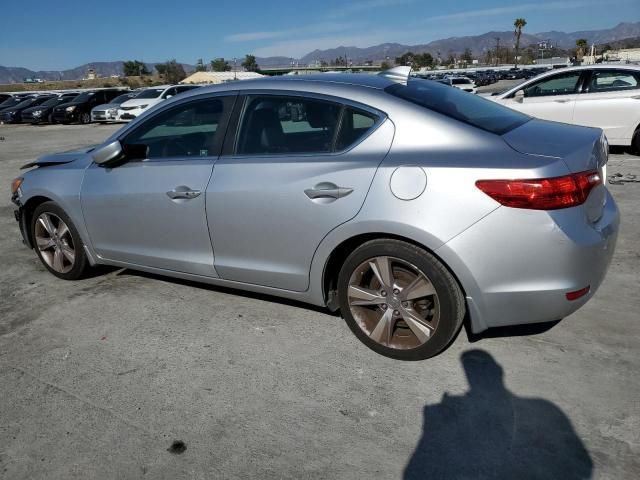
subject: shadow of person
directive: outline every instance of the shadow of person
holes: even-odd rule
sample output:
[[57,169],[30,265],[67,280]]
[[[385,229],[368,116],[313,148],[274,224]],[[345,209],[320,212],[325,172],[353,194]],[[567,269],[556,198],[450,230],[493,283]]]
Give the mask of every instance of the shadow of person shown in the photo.
[[445,393],[440,404],[424,406],[423,434],[404,472],[404,480],[429,479],[556,479],[568,480],[591,478],[593,465],[590,456],[564,413],[552,403],[543,399],[518,397],[505,388],[502,369],[486,351],[472,350],[461,354],[461,361],[471,389],[463,396],[452,396]]

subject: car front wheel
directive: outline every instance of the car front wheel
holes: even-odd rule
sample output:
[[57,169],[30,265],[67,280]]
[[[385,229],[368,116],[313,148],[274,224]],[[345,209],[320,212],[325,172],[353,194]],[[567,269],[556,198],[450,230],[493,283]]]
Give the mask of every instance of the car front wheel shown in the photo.
[[84,251],[82,242],[76,228],[66,213],[54,202],[46,202],[36,207],[32,217],[31,231],[33,244],[38,256],[46,268],[57,277],[68,280],[80,279],[88,269],[89,264]]
[[439,260],[424,249],[402,241],[391,239],[380,239],[367,242],[355,250],[346,260],[340,272],[338,282],[338,293],[341,312],[347,323],[356,336],[371,349],[383,355],[400,360],[422,360],[438,354],[449,345],[459,331],[464,317],[465,307],[463,294],[455,278]]
[[90,123],[91,119],[91,118],[89,113],[81,113],[79,119],[79,123],[82,124],[86,124]]

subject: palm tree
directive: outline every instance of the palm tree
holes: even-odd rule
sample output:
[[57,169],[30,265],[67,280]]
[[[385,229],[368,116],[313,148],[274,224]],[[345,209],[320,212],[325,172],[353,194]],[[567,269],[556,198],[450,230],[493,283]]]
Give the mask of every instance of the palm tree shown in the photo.
[[587,45],[587,40],[582,38],[577,40],[576,41],[576,54],[577,60],[581,61],[584,55]]
[[515,67],[517,68],[518,64],[518,60],[520,44],[520,39],[522,32],[522,30],[525,26],[527,22],[524,18],[517,18],[514,22],[514,28],[515,26],[514,34],[516,38],[515,51]]

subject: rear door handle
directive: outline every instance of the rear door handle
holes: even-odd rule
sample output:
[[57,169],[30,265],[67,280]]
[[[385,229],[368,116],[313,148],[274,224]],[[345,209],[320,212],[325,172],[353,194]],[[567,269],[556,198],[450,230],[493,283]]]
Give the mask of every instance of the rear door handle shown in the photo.
[[188,187],[180,186],[173,190],[166,192],[167,196],[173,200],[178,199],[191,199],[197,197],[201,194],[201,190],[193,190]]
[[321,199],[333,199],[335,200],[346,196],[353,192],[353,188],[341,187],[329,182],[322,182],[309,189],[304,191],[307,196],[312,200]]

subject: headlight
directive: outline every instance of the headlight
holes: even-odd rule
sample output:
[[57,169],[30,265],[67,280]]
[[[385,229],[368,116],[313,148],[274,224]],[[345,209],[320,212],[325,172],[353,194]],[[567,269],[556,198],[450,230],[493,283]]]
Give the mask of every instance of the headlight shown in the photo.
[[68,112],[73,112],[76,108],[76,106],[69,106],[65,108],[65,111]]
[[108,109],[107,113],[111,115],[116,115],[117,113],[117,108],[111,108],[113,109]]
[[37,110],[32,112],[32,115],[36,117],[41,115],[42,113],[42,111],[41,110]]
[[145,105],[139,105],[139,107],[137,108],[143,109],[148,107],[148,104],[143,104]]
[[22,177],[18,177],[13,180],[11,184],[11,193],[12,195],[16,193],[22,184],[23,183],[23,179]]

